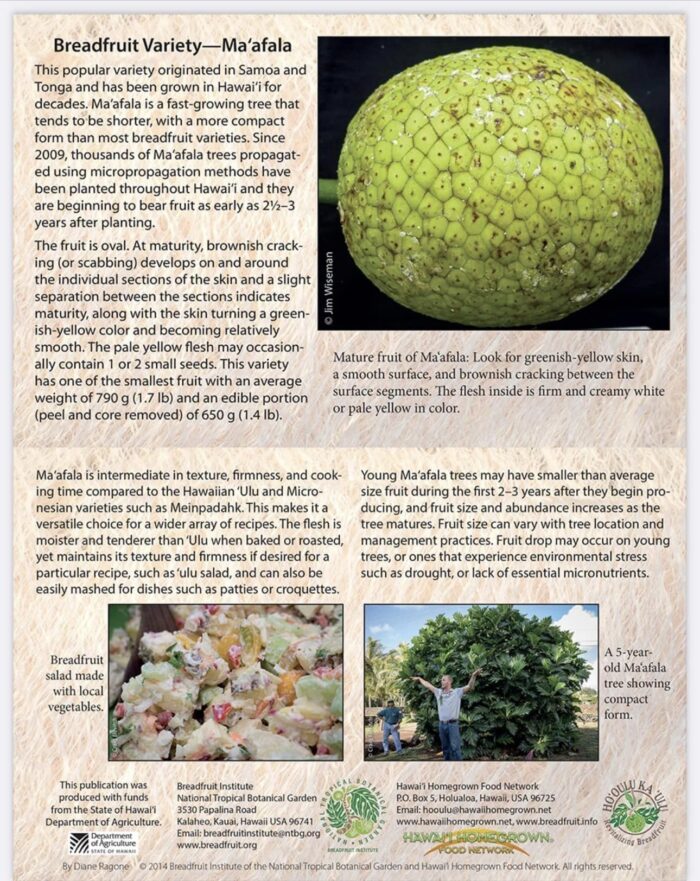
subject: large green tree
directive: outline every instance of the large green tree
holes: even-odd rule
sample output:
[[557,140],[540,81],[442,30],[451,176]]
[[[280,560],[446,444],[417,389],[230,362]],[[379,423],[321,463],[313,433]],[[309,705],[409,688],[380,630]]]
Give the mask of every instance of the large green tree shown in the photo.
[[561,630],[548,618],[539,619],[527,617],[510,606],[483,607],[473,605],[466,614],[458,613],[451,618],[441,615],[427,622],[410,643],[401,667],[402,684],[406,705],[414,712],[420,733],[433,747],[439,744],[437,707],[433,694],[408,677],[419,676],[439,687],[442,674],[452,675],[454,686],[464,686],[475,668],[484,668],[474,691],[464,695],[460,719],[463,753],[465,759],[523,757],[532,751],[537,756],[546,756],[552,752],[572,749],[575,745],[579,707],[578,693],[591,672],[580,647],[569,632]]
[[380,641],[370,636],[365,643],[365,692],[369,707],[386,704],[387,699],[402,702],[403,697],[402,693],[400,669],[405,656],[406,647],[402,644],[395,649],[386,651]]

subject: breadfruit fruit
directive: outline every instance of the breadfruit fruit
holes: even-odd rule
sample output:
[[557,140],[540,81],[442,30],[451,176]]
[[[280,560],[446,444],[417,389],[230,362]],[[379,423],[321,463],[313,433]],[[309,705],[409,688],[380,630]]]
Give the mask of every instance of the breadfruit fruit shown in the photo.
[[648,246],[660,211],[663,175],[661,153],[643,110],[619,86],[600,73],[571,58],[543,49],[500,46],[471,50],[430,59],[403,71],[378,88],[361,106],[348,127],[338,164],[338,203],[344,237],[355,263],[379,290],[407,308],[432,317],[474,327],[530,326],[558,320],[600,298],[627,274]]

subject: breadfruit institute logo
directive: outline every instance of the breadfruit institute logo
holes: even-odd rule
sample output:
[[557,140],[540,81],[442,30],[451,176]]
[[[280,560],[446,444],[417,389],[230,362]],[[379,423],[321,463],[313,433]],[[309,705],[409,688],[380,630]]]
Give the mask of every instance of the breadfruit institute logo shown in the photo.
[[665,827],[666,823],[663,814],[669,807],[662,793],[651,784],[641,780],[632,779],[618,784],[607,794],[603,806],[603,811],[606,816],[605,825],[612,836],[621,843],[634,846],[648,843],[658,837]]
[[321,823],[328,835],[338,843],[352,846],[351,850],[356,850],[371,841],[379,834],[385,823],[386,803],[382,795],[368,782],[343,779],[332,786],[325,794],[321,802]]

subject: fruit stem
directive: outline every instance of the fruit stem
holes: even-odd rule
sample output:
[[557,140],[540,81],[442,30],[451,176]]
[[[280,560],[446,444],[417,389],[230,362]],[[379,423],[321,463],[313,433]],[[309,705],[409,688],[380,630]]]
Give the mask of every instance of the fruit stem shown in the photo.
[[319,179],[319,186],[318,190],[319,198],[319,203],[326,204],[336,205],[338,200],[337,193],[337,180],[325,179]]

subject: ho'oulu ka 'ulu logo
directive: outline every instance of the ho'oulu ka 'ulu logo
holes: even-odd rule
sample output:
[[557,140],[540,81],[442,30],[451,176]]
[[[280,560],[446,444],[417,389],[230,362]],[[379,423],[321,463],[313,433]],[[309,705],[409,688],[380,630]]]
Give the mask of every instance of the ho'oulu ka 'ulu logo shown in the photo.
[[363,845],[377,836],[384,824],[385,801],[373,786],[365,781],[357,781],[341,780],[327,791],[321,802],[322,817],[321,822],[327,833],[337,841],[347,844]]
[[613,836],[620,842],[628,844],[645,844],[658,836],[665,826],[664,814],[668,806],[663,794],[650,784],[642,780],[629,780],[614,787],[606,797],[603,809],[606,815],[605,825]]

